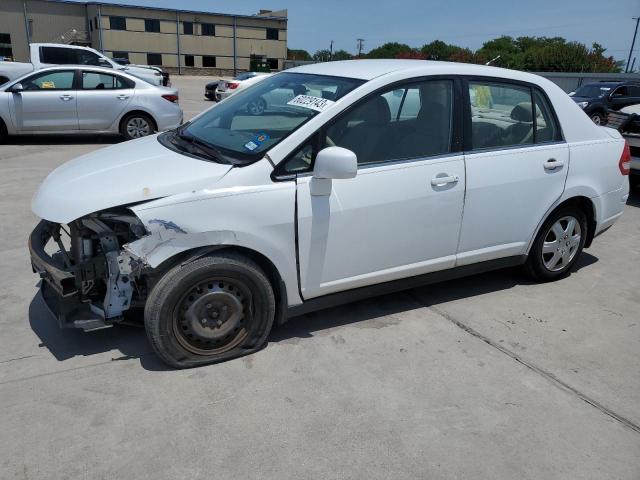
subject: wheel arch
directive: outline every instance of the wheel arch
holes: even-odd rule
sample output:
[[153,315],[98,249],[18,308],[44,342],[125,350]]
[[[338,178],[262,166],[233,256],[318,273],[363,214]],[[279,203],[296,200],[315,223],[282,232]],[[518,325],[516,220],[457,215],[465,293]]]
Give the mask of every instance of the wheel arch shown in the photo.
[[586,249],[590,246],[594,238],[597,225],[597,213],[596,206],[590,198],[583,195],[576,195],[564,199],[548,211],[536,228],[536,230],[529,243],[527,250],[527,254],[528,254],[542,227],[549,217],[560,209],[570,205],[576,206],[584,212],[587,218],[587,235],[584,246]]
[[182,251],[165,259],[154,270],[153,277],[159,278],[170,269],[180,264],[185,264],[214,252],[232,252],[237,253],[253,261],[262,269],[272,285],[276,302],[276,315],[274,320],[276,324],[281,324],[285,322],[287,318],[288,301],[287,288],[286,284],[281,273],[272,260],[271,260],[263,253],[249,247],[238,245],[228,245],[223,244],[197,247]]
[[158,131],[158,124],[155,116],[151,113],[145,110],[137,108],[123,112],[118,121],[118,130],[121,131],[123,126],[125,119],[133,114],[141,114],[145,116],[150,118],[153,123],[154,131]]

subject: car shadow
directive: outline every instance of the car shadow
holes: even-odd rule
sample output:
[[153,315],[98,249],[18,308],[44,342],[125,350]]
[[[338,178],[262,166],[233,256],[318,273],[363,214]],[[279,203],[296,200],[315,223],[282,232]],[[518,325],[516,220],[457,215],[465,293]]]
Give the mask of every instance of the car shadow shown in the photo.
[[[399,322],[397,314],[432,305],[509,289],[517,285],[527,285],[532,283],[519,267],[482,274],[372,298],[307,314],[290,320],[283,325],[275,327],[269,337],[269,342],[297,342],[301,339],[313,337],[316,332],[353,324],[361,324],[367,328],[380,328]],[[81,355],[85,357],[117,351],[111,358],[113,362],[138,358],[142,367],[150,371],[161,371],[172,370],[157,358],[148,341],[143,328],[126,325],[116,325],[110,328],[87,333],[73,329],[61,329],[47,308],[39,292],[32,300],[29,307],[29,320],[31,328],[41,341],[40,347],[47,348],[59,363]],[[599,260],[585,251],[574,268],[574,273],[587,267]],[[142,324],[142,312],[132,316],[129,320]]]
[[110,358],[112,362],[139,358],[141,364],[146,370],[157,371],[170,370],[156,356],[148,342],[144,328],[126,325],[116,325],[112,327],[87,333],[76,329],[60,329],[58,323],[48,309],[39,292],[31,301],[28,312],[30,326],[41,342],[38,346],[48,349],[58,362],[63,362],[72,358],[80,356],[86,357],[108,352],[116,351],[115,355]]
[[636,186],[630,190],[630,193],[626,204],[635,207],[640,207],[640,187]]
[[[432,284],[401,292],[381,296],[315,312],[291,319],[285,324],[275,328],[269,339],[272,342],[285,342],[301,338],[309,338],[320,331],[353,324],[370,323],[372,328],[380,328],[397,322],[397,318],[392,317],[397,314],[424,307],[510,289],[518,285],[530,285],[534,283],[524,272],[522,268],[515,267],[471,276],[445,282]],[[573,274],[597,262],[598,258],[585,251],[572,270]]]
[[32,145],[86,145],[102,144],[107,145],[119,143],[126,140],[118,135],[101,135],[97,134],[77,135],[48,135],[18,136],[8,136],[4,144],[25,146]]

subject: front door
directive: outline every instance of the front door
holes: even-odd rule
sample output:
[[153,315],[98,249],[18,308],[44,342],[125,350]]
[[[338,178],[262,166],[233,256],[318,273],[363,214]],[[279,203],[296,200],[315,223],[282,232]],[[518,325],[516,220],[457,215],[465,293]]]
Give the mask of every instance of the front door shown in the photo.
[[12,93],[9,99],[11,113],[18,132],[51,132],[78,129],[78,122],[76,106],[76,91],[74,87],[75,70],[63,70],[59,71],[49,71],[37,73],[21,81],[24,91]]
[[467,178],[467,188],[458,256],[458,266],[504,257],[524,254],[537,226],[549,209],[562,194],[568,170],[569,152],[549,102],[541,92],[527,86],[471,80],[468,84],[470,104],[470,139],[465,157]]
[[116,75],[92,71],[82,71],[81,78],[81,85],[77,93],[77,105],[80,130],[107,130],[114,124],[131,100],[134,94],[134,83],[126,78]]
[[[302,295],[306,299],[331,293],[454,267],[464,196],[465,174],[463,155],[458,150],[453,127],[454,83],[451,79],[410,83],[376,95],[351,108],[318,134],[318,144],[337,145],[354,151],[359,159],[357,177],[347,180],[333,180],[330,195],[311,195],[311,175],[299,175],[297,179],[297,210],[300,278]],[[296,155],[307,155],[304,145]],[[290,162],[302,164],[294,155]]]

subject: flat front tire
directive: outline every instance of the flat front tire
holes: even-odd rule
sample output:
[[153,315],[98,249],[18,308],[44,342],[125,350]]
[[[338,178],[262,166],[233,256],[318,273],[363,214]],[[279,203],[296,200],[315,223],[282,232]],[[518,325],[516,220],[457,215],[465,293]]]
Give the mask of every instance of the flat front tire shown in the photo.
[[574,206],[567,206],[556,211],[546,220],[539,232],[529,253],[526,265],[528,271],[533,278],[540,281],[551,281],[567,275],[581,254],[585,243],[587,232],[587,218],[582,210]]
[[168,271],[152,289],[145,307],[145,326],[148,338],[154,350],[165,363],[176,368],[186,368],[229,360],[258,350],[263,346],[272,327],[275,315],[275,301],[273,289],[267,277],[258,265],[249,259],[233,252],[218,252],[177,266]]

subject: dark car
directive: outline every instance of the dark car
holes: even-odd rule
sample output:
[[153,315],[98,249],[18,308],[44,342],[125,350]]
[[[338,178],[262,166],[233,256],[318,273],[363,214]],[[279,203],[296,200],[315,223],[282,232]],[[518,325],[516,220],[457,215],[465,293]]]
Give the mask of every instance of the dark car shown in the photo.
[[596,124],[602,124],[606,123],[607,111],[612,110],[616,111],[627,106],[640,103],[640,83],[634,82],[597,82],[583,85],[574,92],[570,94],[572,98]]
[[[220,80],[216,80],[209,83],[205,85],[205,97],[211,100],[216,100],[215,93]],[[255,72],[242,72],[244,73],[237,74],[234,78],[234,80],[246,80],[253,77],[258,74]]]

